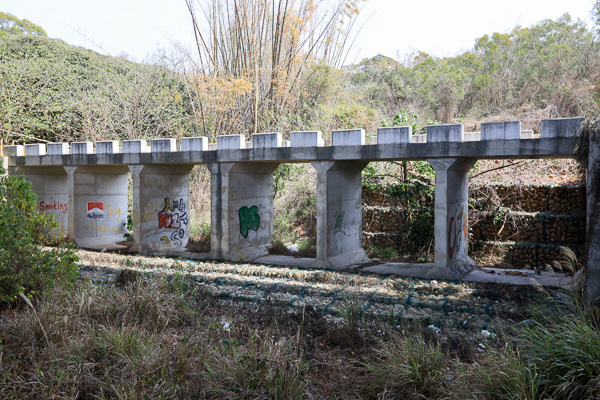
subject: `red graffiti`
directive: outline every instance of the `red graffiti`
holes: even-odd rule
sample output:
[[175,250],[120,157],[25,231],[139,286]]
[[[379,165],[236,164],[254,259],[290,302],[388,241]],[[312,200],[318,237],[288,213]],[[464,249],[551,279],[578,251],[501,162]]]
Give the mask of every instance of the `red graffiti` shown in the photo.
[[456,222],[454,217],[451,217],[448,227],[448,254],[449,258],[453,258],[455,254],[460,247],[462,239],[462,234],[464,230],[465,241],[466,243],[468,228],[468,222],[465,217],[465,213],[463,213],[457,218],[461,220]]
[[159,228],[179,229],[181,227],[181,223],[179,221],[179,214],[171,214],[167,212],[161,211],[159,213],[158,211]]

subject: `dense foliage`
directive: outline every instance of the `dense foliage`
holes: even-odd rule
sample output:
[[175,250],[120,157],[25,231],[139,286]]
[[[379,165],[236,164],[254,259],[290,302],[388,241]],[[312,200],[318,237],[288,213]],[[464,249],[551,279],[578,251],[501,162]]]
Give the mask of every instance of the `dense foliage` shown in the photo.
[[[39,246],[51,239],[49,233],[58,227],[57,223],[42,213],[36,210],[36,197],[31,188],[31,184],[20,175],[0,176],[0,243],[0,301],[13,302],[21,292],[26,295],[44,294],[46,290],[54,285],[59,281],[66,284],[74,280],[77,275],[76,256],[73,249],[68,246],[60,246],[49,249],[43,249]],[[0,175],[4,173],[0,166]]]

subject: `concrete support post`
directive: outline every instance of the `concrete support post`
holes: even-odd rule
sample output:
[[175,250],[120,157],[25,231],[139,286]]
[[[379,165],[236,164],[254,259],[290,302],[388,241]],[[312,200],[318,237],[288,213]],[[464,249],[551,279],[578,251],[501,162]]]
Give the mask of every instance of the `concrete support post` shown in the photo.
[[63,237],[68,237],[68,228],[69,222],[68,218],[69,212],[68,189],[68,176],[63,167],[59,166],[45,166],[43,167],[17,167],[15,173],[24,175],[27,180],[32,184],[32,188],[37,197],[36,210],[54,216],[54,219],[59,225],[55,233]]
[[259,163],[237,162],[235,163],[209,163],[205,164],[211,173],[211,250],[208,258],[236,261],[251,259],[267,254],[273,239],[273,172],[277,167],[278,163]]
[[194,165],[130,165],[129,168],[132,174],[133,186],[133,202],[134,244],[130,250],[134,252],[155,253],[166,253],[185,249],[190,236],[189,176]]
[[448,158],[427,160],[435,170],[435,266],[428,277],[446,279],[460,279],[472,270],[475,264],[468,256],[468,170],[478,161],[474,158]]
[[367,261],[368,257],[362,247],[362,185],[361,172],[368,163],[363,161],[317,161],[311,163],[317,172],[317,257],[315,261],[315,266],[322,267],[343,268],[353,264]]
[[593,303],[599,304],[600,288],[600,145],[600,131],[593,131],[589,133],[589,147],[587,177],[586,190],[587,190],[586,221],[586,244],[587,256],[585,272],[585,283],[584,298],[585,302],[588,306]]
[[128,198],[127,193],[127,178],[128,168],[123,166],[71,166],[64,167],[68,177],[68,202],[70,210],[68,214],[69,224],[69,238],[81,247],[85,247],[115,243],[122,241],[126,230]]

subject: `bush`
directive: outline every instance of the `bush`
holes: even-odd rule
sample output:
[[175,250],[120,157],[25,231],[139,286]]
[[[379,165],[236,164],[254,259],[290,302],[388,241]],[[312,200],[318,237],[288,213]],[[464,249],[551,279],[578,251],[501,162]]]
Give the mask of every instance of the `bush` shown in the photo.
[[[73,247],[64,245],[47,249],[42,249],[41,245],[50,241],[51,237],[50,232],[58,228],[58,223],[46,215],[35,210],[36,206],[36,197],[29,183],[23,177],[16,175],[0,177],[0,300],[13,302],[19,293],[23,293],[30,297],[35,294],[42,294],[50,287],[58,282],[67,283],[71,282],[76,278],[77,268],[75,263],[77,259]],[[5,172],[0,166],[0,175]]]

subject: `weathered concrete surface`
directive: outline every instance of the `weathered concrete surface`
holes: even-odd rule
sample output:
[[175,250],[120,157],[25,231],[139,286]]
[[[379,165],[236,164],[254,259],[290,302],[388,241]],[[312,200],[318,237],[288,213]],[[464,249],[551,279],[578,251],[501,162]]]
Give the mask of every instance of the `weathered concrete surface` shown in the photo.
[[132,174],[133,182],[134,246],[129,250],[155,254],[172,252],[178,248],[185,249],[190,236],[189,175],[193,167],[188,165],[133,165],[129,167]]
[[[495,141],[442,142],[383,144],[358,146],[288,147],[248,149],[241,148],[206,151],[179,151],[156,153],[120,153],[109,155],[81,154],[11,157],[11,165],[17,166],[56,165],[100,165],[112,164],[117,165],[165,163],[196,164],[211,162],[236,162],[241,161],[256,162],[307,162],[324,160],[341,161],[375,161],[404,160],[409,161],[439,158],[473,157],[480,159],[519,159],[542,158],[572,158],[574,137],[555,137],[557,138]],[[243,147],[238,137],[236,144]]]
[[81,247],[97,244],[115,243],[124,240],[125,227],[127,214],[127,167],[121,166],[88,166],[72,167],[65,167],[68,177],[68,187],[69,191],[68,202],[70,209],[68,213],[69,225],[69,238]]
[[428,160],[435,170],[436,177],[435,188],[435,267],[431,272],[431,276],[450,279],[459,279],[472,270],[475,264],[468,256],[468,171],[476,162],[477,158],[450,158],[444,159]]
[[54,220],[58,222],[59,226],[55,233],[63,237],[69,237],[69,219],[68,221],[69,203],[68,196],[69,190],[67,173],[63,167],[19,167],[16,171],[17,174],[23,174],[30,183],[37,197],[36,210],[54,216]]
[[225,259],[235,261],[255,258],[268,253],[268,248],[273,242],[273,172],[279,164],[273,163],[239,163],[206,163],[207,167],[211,173],[211,250],[208,258],[217,259]]
[[589,149],[587,179],[587,184],[586,239],[587,259],[585,293],[585,301],[588,305],[593,302],[597,302],[600,295],[600,145],[600,131],[595,131],[589,133]]
[[368,163],[362,162],[321,161],[311,163],[317,172],[317,257],[315,261],[316,266],[339,268],[369,260],[362,247],[362,187],[361,172]]

